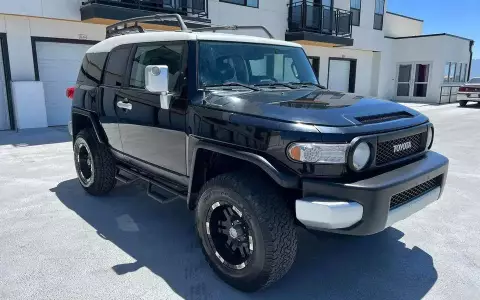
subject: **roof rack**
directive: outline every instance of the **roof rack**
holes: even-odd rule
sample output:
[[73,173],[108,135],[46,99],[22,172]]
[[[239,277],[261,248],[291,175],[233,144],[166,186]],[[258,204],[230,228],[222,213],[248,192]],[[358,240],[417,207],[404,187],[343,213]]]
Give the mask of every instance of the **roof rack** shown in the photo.
[[[138,24],[141,22],[159,22],[169,20],[173,20],[178,22],[181,31],[186,32],[198,32],[211,31],[215,32],[218,30],[229,30],[256,29],[264,31],[272,40],[275,37],[263,26],[249,26],[227,25],[216,25],[198,28],[189,29],[182,18],[179,14],[156,14],[148,16],[132,18],[124,20],[106,27],[106,39],[115,36],[136,33],[141,33],[145,32],[144,28]],[[194,21],[187,21],[191,23],[199,23]]]
[[218,30],[240,30],[245,29],[243,30],[256,29],[261,30],[265,32],[269,37],[269,38],[273,39],[275,37],[263,26],[252,26],[226,25],[215,25],[215,26],[200,28],[195,28],[190,31],[197,32],[210,31],[214,32]]

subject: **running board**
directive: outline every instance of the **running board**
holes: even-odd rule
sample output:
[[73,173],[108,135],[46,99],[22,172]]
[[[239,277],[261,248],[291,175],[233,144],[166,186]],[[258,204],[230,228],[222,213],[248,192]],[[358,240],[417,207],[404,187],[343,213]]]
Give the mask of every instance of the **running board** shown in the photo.
[[[127,177],[120,174],[117,174],[116,178],[120,181],[126,183],[130,183],[140,178],[148,183],[147,194],[150,197],[162,204],[167,204],[179,199],[186,200],[188,196],[166,185],[159,181],[154,179],[122,166],[118,166],[118,169],[130,175],[135,177],[132,179]],[[160,192],[161,191],[165,192],[170,195],[167,196]],[[154,187],[160,190],[160,191],[155,191]]]

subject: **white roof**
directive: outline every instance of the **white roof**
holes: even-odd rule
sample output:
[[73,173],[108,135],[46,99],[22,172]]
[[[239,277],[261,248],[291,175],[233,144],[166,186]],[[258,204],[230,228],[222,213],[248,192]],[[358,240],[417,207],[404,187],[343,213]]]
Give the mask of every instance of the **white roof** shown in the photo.
[[250,43],[275,45],[295,47],[301,47],[301,45],[295,43],[279,40],[252,36],[231,34],[207,32],[192,32],[170,31],[165,31],[163,32],[152,32],[128,34],[109,38],[91,47],[87,52],[88,53],[110,52],[114,48],[120,45],[126,44],[150,42],[161,41],[181,41],[198,40],[221,41],[239,42]]

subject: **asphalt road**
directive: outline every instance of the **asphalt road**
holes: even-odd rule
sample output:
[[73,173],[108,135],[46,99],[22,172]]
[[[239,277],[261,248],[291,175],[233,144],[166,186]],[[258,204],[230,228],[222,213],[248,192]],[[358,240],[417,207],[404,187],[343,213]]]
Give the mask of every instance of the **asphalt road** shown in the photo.
[[182,202],[161,205],[150,199],[140,185],[118,187],[106,199],[86,195],[75,178],[71,146],[66,130],[59,128],[13,132],[0,132],[0,299],[283,299],[421,299],[480,299],[480,154],[480,105],[460,109],[455,105],[434,107],[417,105],[418,109],[425,112],[436,126],[435,149],[450,158],[450,171],[446,190],[442,199],[414,216],[375,236],[359,238],[322,234],[318,237],[301,230],[297,260],[289,274],[270,289],[251,295],[237,292],[216,278],[205,262],[194,233],[193,215]]

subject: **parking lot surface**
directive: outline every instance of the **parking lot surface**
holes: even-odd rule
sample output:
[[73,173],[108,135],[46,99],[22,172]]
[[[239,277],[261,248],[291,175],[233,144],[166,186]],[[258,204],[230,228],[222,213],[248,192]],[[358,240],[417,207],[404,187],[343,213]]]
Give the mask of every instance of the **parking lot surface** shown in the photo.
[[279,299],[435,299],[480,299],[480,146],[480,106],[473,105],[463,108],[453,105],[414,107],[429,116],[436,129],[434,149],[450,158],[450,170],[446,189],[442,199],[412,217],[377,235],[366,237],[352,237],[323,234],[315,236],[299,228],[299,250],[296,262],[285,278],[267,290],[252,294],[244,294],[229,287],[216,277],[205,261],[195,234],[193,216],[182,201],[162,205],[147,197],[142,185],[120,185],[106,198],[97,198],[87,195],[76,180],[70,139],[65,128],[53,128],[0,133],[0,299]]

